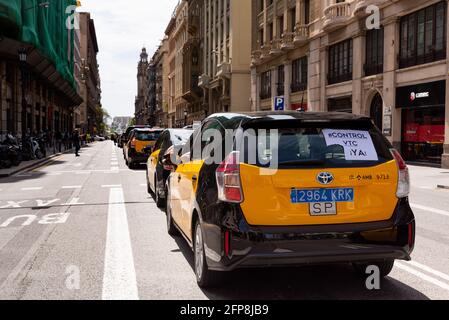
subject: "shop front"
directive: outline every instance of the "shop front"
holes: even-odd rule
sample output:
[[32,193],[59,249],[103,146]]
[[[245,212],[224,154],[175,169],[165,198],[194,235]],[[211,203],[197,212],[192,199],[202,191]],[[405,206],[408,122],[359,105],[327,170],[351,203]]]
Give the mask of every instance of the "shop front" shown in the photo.
[[408,161],[425,162],[430,163],[441,164],[443,150],[445,130],[445,80],[417,85],[397,88],[396,97],[397,108],[402,109],[402,140],[401,145],[403,157]]

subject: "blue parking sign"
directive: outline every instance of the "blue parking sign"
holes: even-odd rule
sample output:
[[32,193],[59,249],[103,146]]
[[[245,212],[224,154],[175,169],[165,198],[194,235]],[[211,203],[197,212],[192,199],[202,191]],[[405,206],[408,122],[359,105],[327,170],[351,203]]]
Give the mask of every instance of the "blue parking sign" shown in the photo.
[[285,109],[285,100],[284,96],[278,96],[273,99],[275,99],[274,103],[276,112],[277,111],[284,111]]

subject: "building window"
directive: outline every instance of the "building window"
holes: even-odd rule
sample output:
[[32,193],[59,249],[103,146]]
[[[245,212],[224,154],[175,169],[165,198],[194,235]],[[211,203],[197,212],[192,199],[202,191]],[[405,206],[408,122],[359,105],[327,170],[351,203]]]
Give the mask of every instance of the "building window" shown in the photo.
[[344,97],[342,98],[332,98],[328,100],[328,111],[331,112],[341,112],[352,113],[352,98],[350,97]]
[[447,7],[446,2],[441,2],[423,9],[401,18],[400,25],[400,56],[399,60],[400,68],[404,68],[412,66],[431,62],[446,59],[446,15]]
[[290,20],[290,30],[288,31],[293,32],[295,31],[296,19],[296,7],[293,8],[289,10]]
[[338,43],[334,45],[329,48],[329,60],[328,83],[333,84],[342,82],[352,80],[353,66],[353,43],[351,39]]
[[260,98],[262,99],[266,99],[271,98],[271,71],[267,71],[261,74],[261,87]]
[[273,23],[270,23],[268,26],[268,42],[271,42],[273,39]]
[[310,0],[304,0],[304,24],[307,25],[310,23]]
[[284,16],[282,15],[278,17],[278,32],[277,36],[280,38],[284,32]]
[[365,75],[368,76],[383,73],[383,66],[384,44],[384,33],[383,28],[379,29],[375,29],[367,31],[366,38],[366,52]]
[[307,57],[303,57],[301,58],[293,61],[292,64],[292,81],[291,88],[292,92],[296,92],[303,91],[307,89],[308,77],[308,61]]
[[284,70],[284,65],[280,65],[277,70],[278,74],[277,91],[277,95],[279,96],[283,96],[284,94],[285,75]]

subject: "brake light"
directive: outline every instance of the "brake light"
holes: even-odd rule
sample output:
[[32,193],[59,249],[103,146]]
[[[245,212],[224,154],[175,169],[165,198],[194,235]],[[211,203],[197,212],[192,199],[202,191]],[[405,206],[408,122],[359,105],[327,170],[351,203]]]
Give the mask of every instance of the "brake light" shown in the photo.
[[241,186],[240,174],[239,155],[239,151],[235,151],[229,154],[229,155],[218,168],[216,172],[216,177],[218,189],[218,199],[225,202],[240,203],[243,201],[243,194]]
[[392,149],[390,150],[396,162],[398,169],[398,177],[397,197],[399,198],[403,198],[408,197],[408,196],[410,192],[410,177],[408,168],[404,160],[400,154],[396,149]]

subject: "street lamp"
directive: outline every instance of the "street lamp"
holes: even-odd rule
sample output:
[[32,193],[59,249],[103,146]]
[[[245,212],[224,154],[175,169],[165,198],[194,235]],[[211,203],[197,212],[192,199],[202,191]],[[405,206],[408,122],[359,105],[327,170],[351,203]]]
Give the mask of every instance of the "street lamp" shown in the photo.
[[188,113],[187,109],[184,109],[184,126],[187,126],[187,119]]
[[21,126],[22,135],[22,139],[24,142],[26,135],[26,114],[27,108],[26,93],[25,94],[26,86],[25,80],[26,76],[26,73],[27,55],[28,54],[26,49],[21,47],[18,51],[19,60],[20,64],[21,78],[22,100]]

